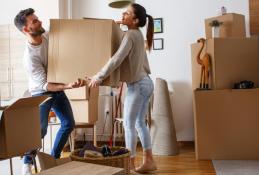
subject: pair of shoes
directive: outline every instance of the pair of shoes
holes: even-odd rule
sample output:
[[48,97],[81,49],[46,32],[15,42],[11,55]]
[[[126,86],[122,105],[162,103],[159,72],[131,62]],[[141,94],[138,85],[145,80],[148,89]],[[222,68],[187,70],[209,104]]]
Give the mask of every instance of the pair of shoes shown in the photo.
[[24,164],[22,168],[22,175],[32,175],[32,171],[31,168],[32,170],[32,165],[30,164]]
[[136,169],[136,173],[137,172],[142,174],[151,172],[157,170],[157,168],[155,162],[153,162],[149,164],[144,164]]

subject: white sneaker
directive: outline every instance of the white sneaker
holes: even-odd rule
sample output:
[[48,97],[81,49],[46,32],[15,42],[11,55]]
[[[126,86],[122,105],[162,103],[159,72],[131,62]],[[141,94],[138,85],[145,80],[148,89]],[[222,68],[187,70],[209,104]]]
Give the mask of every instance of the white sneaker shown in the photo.
[[32,169],[31,171],[32,165],[30,164],[23,164],[22,171],[22,175],[32,175]]

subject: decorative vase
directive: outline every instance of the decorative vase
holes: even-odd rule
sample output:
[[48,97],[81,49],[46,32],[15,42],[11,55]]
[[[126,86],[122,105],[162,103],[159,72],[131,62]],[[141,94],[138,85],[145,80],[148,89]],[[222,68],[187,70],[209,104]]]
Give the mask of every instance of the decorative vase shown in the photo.
[[212,38],[217,38],[221,35],[219,35],[220,31],[220,27],[218,26],[214,26],[216,27],[212,27]]

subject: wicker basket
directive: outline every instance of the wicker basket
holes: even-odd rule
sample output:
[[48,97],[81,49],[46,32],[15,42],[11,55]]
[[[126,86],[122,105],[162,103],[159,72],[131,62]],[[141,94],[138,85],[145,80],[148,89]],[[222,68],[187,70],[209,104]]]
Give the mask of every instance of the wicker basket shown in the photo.
[[[80,149],[77,150],[73,151],[70,156],[72,160],[77,161],[83,162],[96,164],[109,166],[122,168],[126,171],[123,173],[129,175],[130,173],[130,152],[127,153],[122,155],[117,156],[103,157],[99,158],[85,157],[78,157]],[[114,147],[110,149],[113,151],[115,151],[120,149],[120,147]]]

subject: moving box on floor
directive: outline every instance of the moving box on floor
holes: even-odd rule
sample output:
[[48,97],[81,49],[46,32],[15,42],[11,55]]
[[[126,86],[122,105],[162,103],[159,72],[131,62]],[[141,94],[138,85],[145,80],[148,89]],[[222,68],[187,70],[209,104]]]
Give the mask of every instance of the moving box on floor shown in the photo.
[[232,89],[221,90],[194,91],[194,104],[195,142],[196,158],[200,160],[207,159],[234,159],[238,160],[245,159],[259,159],[259,139],[258,141],[259,133],[259,88],[255,89],[250,89],[230,90]]
[[48,169],[39,173],[39,175],[54,175],[52,174],[59,175],[87,175],[85,174],[94,175],[105,175],[103,174],[110,175],[124,175],[126,174],[124,169],[116,167],[107,166],[89,163],[80,162],[74,161],[70,162],[65,164]]
[[5,108],[1,111],[0,120],[0,158],[7,158],[16,156],[20,156],[29,151],[30,150],[36,149],[41,147],[41,137],[40,120],[39,105],[48,98],[46,96],[35,97],[23,98],[18,100],[11,105]]

